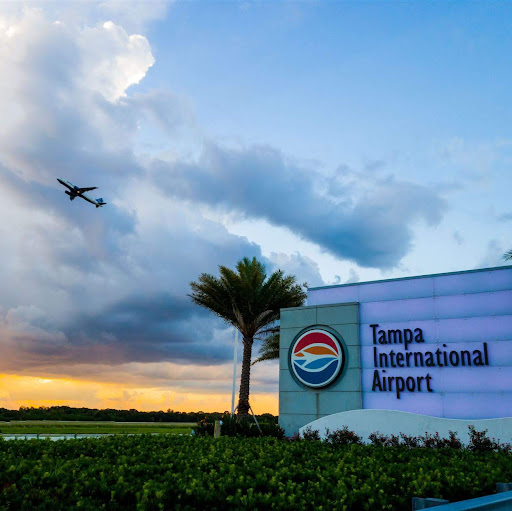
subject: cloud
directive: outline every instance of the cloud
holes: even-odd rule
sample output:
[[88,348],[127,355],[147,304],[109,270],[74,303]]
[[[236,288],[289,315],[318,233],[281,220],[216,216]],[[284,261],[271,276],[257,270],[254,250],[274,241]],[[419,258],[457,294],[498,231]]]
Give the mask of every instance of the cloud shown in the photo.
[[352,283],[356,283],[360,281],[360,277],[358,273],[352,268],[349,271],[349,276],[345,283],[348,284]]
[[26,0],[22,2],[4,2],[0,4],[0,13],[12,19],[24,16],[27,10],[36,10],[44,13],[48,19],[58,21],[67,25],[78,26],[93,26],[106,21],[112,21],[117,25],[123,26],[127,31],[134,33],[144,33],[153,21],[163,19],[172,5],[174,0],[153,0],[149,1],[139,0],[83,0],[79,2],[66,0],[59,0],[43,3],[37,0]]
[[487,244],[485,251],[479,262],[474,268],[480,268],[493,267],[500,266],[508,264],[503,258],[503,256],[506,251],[506,249],[501,245],[499,241],[495,239],[491,239]]
[[123,27],[115,25],[112,21],[107,21],[99,27],[89,28],[83,31],[79,40],[79,45],[88,49],[82,53],[84,57],[82,66],[83,70],[80,79],[85,82],[88,90],[98,92],[110,101],[114,101],[126,95],[126,91],[129,87],[138,83],[143,79],[147,71],[154,63],[149,43],[144,36],[137,34],[128,35]]
[[[218,263],[233,266],[242,256],[261,256],[260,248],[242,237],[231,235],[222,224],[205,219],[194,207],[161,196],[159,190],[148,183],[145,167],[135,150],[140,121],[149,120],[168,132],[191,121],[189,106],[169,92],[130,93],[130,88],[143,78],[154,61],[149,43],[143,35],[131,34],[113,21],[98,22],[91,26],[65,18],[57,20],[42,9],[29,8],[9,16],[0,17],[0,73],[10,78],[1,82],[0,106],[5,114],[0,133],[0,185],[4,193],[0,207],[3,248],[0,260],[5,271],[0,276],[0,286],[4,289],[0,303],[0,370],[10,372],[54,367],[72,374],[72,367],[80,363],[120,365],[135,362],[171,361],[175,363],[220,364],[231,357],[225,326],[211,314],[192,305],[187,296],[190,281],[204,271],[216,272]],[[63,177],[81,186],[98,186],[109,207],[98,210],[78,199],[70,202],[55,178]]]
[[269,259],[276,267],[284,271],[288,275],[294,275],[298,284],[307,283],[308,287],[320,286],[324,285],[320,272],[318,264],[311,259],[297,252],[293,254],[275,253],[270,254]]
[[0,133],[0,163],[27,182],[35,181],[45,185],[59,175],[78,183],[91,180],[104,186],[113,186],[118,178],[141,173],[141,168],[133,152],[133,146],[137,131],[137,111],[122,101],[128,88],[142,79],[154,61],[148,42],[143,36],[129,35],[121,28],[110,22],[94,27],[75,27],[47,20],[40,10],[28,10],[23,17],[13,22],[4,19],[7,29],[0,32],[0,75],[10,77],[2,82],[0,98],[4,123]]
[[461,235],[459,231],[454,231],[452,235],[453,240],[459,245],[462,245],[464,242],[465,241],[463,236]]
[[498,217],[498,221],[503,222],[507,222],[512,220],[512,213],[507,213],[503,214]]
[[[164,231],[160,229],[131,236],[123,242],[131,261],[122,253],[99,261],[89,253],[93,264],[71,252],[65,260],[66,252],[61,245],[56,251],[41,252],[44,243],[35,242],[45,266],[22,269],[35,292],[25,289],[12,298],[11,304],[19,303],[20,298],[33,304],[29,306],[15,306],[5,309],[3,325],[0,323],[0,338],[3,354],[0,370],[17,369],[21,358],[24,366],[59,365],[72,365],[79,362],[120,364],[135,361],[168,361],[204,364],[217,364],[231,358],[232,348],[226,348],[226,334],[224,324],[212,314],[194,305],[186,295],[189,291],[189,281],[195,280],[202,271],[216,273],[219,262],[231,266],[244,255],[261,257],[259,247],[224,231],[216,235],[212,227],[209,239],[193,233],[167,231],[168,245],[162,245],[161,241]],[[71,240],[69,244],[77,243],[79,249],[88,251],[80,237]],[[27,266],[34,263],[34,258],[27,255]],[[173,241],[181,250],[173,251]],[[49,272],[45,267],[56,268]],[[182,257],[188,253],[190,258]]]
[[154,181],[171,196],[205,204],[229,211],[237,211],[241,216],[264,219],[274,225],[287,227],[300,236],[319,245],[338,257],[353,261],[362,266],[388,268],[395,266],[412,246],[412,227],[420,220],[432,226],[439,224],[447,205],[439,194],[425,186],[388,177],[358,186],[350,180],[343,182],[343,174],[327,179],[313,169],[303,168],[286,160],[279,150],[266,146],[256,146],[243,149],[227,149],[211,143],[206,146],[198,161],[154,161],[151,166]]
[[382,168],[386,167],[386,161],[382,160],[371,160],[373,161],[368,161],[364,166],[365,171],[372,173],[382,169]]
[[443,163],[448,167],[451,174],[456,174],[458,178],[456,182],[465,181],[480,181],[482,185],[486,185],[492,181],[492,175],[503,171],[500,167],[501,160],[510,161],[510,152],[512,145],[512,141],[505,139],[497,139],[478,142],[468,140],[461,137],[454,137],[449,140],[440,148],[439,153]]
[[356,283],[360,281],[360,277],[358,273],[354,268],[350,268],[348,277],[344,281],[341,276],[337,275],[335,275],[335,279],[332,285],[339,285]]

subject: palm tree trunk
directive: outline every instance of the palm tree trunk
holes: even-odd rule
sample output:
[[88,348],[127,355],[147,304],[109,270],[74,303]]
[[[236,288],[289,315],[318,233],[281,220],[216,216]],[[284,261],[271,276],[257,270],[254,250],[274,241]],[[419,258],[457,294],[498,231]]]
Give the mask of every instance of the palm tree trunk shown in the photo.
[[253,338],[244,338],[243,343],[243,354],[240,389],[239,396],[238,410],[237,414],[239,418],[247,416],[249,413],[249,403],[250,381],[250,375],[252,351],[253,342]]

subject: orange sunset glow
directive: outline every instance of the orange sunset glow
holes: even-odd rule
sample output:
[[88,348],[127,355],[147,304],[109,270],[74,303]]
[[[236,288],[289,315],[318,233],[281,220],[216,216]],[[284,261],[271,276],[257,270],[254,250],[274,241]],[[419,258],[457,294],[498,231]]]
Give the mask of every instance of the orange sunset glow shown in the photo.
[[[231,409],[231,393],[206,394],[202,391],[174,391],[168,388],[158,387],[142,387],[94,381],[0,374],[0,408],[16,409],[23,406],[30,407],[62,405],[75,407],[129,409],[144,411],[160,410],[222,412]],[[278,413],[278,401],[276,393],[258,393],[251,396],[251,405],[256,413]]]

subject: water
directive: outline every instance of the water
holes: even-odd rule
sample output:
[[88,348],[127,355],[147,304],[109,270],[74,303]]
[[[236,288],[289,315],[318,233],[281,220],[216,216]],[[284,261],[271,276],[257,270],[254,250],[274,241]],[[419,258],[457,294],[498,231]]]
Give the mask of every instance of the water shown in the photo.
[[59,440],[73,439],[88,438],[101,438],[114,435],[111,433],[106,434],[38,434],[20,434],[4,435],[0,435],[0,437],[6,440],[14,440],[19,439],[23,440],[40,439],[40,440],[47,439],[54,441]]
[[[85,438],[100,438],[117,435],[113,433],[106,433],[104,434],[36,434],[24,434],[0,435],[0,438],[7,440],[30,440],[35,439],[44,440],[48,439],[53,441],[60,440],[78,439]],[[139,433],[133,433],[131,434],[124,434],[121,436],[134,436]],[[159,435],[162,433],[151,433],[151,435]],[[185,436],[181,433],[176,434],[176,436]]]

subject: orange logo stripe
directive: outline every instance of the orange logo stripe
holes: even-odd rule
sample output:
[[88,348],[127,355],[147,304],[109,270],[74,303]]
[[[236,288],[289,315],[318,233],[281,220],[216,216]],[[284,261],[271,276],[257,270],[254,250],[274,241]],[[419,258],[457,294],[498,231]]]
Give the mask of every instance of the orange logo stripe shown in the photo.
[[336,356],[336,353],[331,349],[327,347],[321,346],[312,346],[314,347],[307,348],[302,351],[304,351],[311,354],[318,355],[329,355]]

